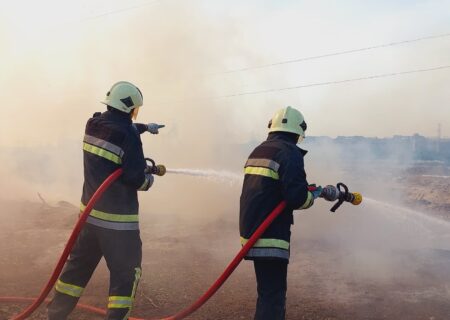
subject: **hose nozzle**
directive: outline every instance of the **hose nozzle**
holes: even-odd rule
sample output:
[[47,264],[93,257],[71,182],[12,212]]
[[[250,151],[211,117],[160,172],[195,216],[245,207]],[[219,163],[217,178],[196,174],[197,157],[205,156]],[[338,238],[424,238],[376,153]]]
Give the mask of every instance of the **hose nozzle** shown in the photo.
[[166,167],[163,165],[159,165],[161,164],[157,165],[155,165],[157,166],[152,168],[152,173],[159,176],[164,176],[166,172]]
[[362,200],[362,196],[361,194],[357,192],[354,192],[349,194],[354,198],[352,199],[354,200],[350,201],[353,205],[357,205],[361,204]]
[[346,185],[342,183],[338,183],[336,187],[331,185],[328,185],[324,187],[320,196],[321,197],[328,201],[339,201],[332,207],[331,211],[334,212],[338,209],[343,202],[349,202],[355,205],[359,205],[362,201],[362,195],[357,192],[349,192]]
[[167,171],[165,166],[160,164],[158,166],[153,159],[149,158],[145,158],[146,161],[151,163],[148,165],[145,172],[146,172],[160,176],[164,176],[166,172]]

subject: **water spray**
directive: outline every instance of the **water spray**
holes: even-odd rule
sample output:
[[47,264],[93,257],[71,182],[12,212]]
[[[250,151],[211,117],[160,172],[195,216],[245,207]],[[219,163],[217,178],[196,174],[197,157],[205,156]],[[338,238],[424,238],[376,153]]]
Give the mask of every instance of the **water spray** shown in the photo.
[[[340,182],[336,186],[328,185],[323,188],[322,189],[319,197],[331,202],[336,201],[338,202],[332,207],[330,211],[335,212],[344,202],[348,202],[358,206],[362,201],[362,195],[357,192],[349,192],[348,188],[345,184]],[[211,178],[215,178],[215,180],[226,181],[232,182],[241,181],[243,177],[235,173],[227,171],[222,171],[199,169],[168,169],[164,168],[166,173],[186,175],[210,179]],[[314,185],[311,185],[307,187],[309,191],[315,191],[319,188]],[[151,163],[154,168],[156,163],[151,159],[147,158]]]
[[228,171],[223,170],[203,169],[176,168],[176,169],[171,168],[167,169],[167,173],[180,175],[184,175],[202,178],[213,181],[218,182],[227,183],[231,185],[242,182],[243,178],[243,175]]

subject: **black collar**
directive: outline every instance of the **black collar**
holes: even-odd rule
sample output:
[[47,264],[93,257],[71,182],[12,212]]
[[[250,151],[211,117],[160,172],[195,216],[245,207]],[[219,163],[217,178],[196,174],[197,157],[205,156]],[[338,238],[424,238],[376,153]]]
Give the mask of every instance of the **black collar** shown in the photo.
[[106,119],[109,119],[113,121],[122,123],[130,125],[132,124],[132,121],[130,115],[126,113],[113,109],[112,109],[104,112],[103,115]]
[[303,156],[307,154],[308,151],[301,148],[297,146],[298,139],[299,137],[297,134],[285,132],[270,132],[267,138],[267,141],[277,140],[281,140],[288,143],[292,144],[298,147],[303,155]]
[[299,136],[297,134],[286,132],[270,132],[267,138],[268,141],[273,140],[282,140],[293,144],[297,144]]

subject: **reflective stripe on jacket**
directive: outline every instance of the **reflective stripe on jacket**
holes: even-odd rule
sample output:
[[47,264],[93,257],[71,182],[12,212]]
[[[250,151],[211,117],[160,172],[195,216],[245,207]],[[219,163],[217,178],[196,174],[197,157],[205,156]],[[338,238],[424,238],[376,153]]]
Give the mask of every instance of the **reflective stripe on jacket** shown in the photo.
[[139,230],[138,218],[139,205],[137,195],[137,190],[147,190],[153,181],[153,177],[144,173],[146,166],[139,134],[133,126],[131,120],[128,115],[111,109],[103,113],[98,113],[88,120],[83,141],[84,167],[84,183],[80,209],[82,210],[100,185],[111,173],[120,167],[124,170],[120,178],[108,188],[94,207],[86,222],[104,228],[118,230]]
[[257,228],[277,205],[284,199],[287,203],[287,207],[275,220],[249,252],[246,259],[289,259],[290,243],[290,227],[293,222],[293,210],[309,207],[313,201],[312,195],[307,188],[308,184],[304,168],[303,158],[306,152],[296,146],[296,141],[292,135],[280,132],[270,133],[267,140],[254,149],[245,165],[245,175],[240,202],[240,226],[241,244],[245,244]]

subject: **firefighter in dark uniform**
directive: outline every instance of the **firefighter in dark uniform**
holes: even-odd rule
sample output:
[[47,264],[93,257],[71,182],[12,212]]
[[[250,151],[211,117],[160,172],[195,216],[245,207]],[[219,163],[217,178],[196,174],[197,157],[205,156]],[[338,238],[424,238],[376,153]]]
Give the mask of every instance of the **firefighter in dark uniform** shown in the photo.
[[320,186],[317,192],[308,192],[308,183],[306,177],[303,157],[307,152],[297,147],[297,143],[304,139],[306,127],[303,115],[296,109],[288,107],[276,112],[269,124],[269,134],[267,140],[254,149],[245,165],[245,175],[240,202],[240,233],[243,246],[259,226],[276,206],[284,199],[287,203],[286,208],[273,222],[247,254],[246,259],[253,260],[257,283],[258,298],[254,320],[285,320],[285,308],[287,284],[287,269],[290,253],[290,228],[293,223],[293,210],[300,209],[306,209],[312,206],[315,198],[320,194]]
[[55,286],[55,295],[48,308],[48,320],[65,320],[74,308],[101,258],[104,257],[110,272],[110,280],[108,310],[106,318],[111,320],[128,319],[130,314],[138,283],[141,276],[141,242],[139,230],[137,190],[146,191],[152,186],[154,179],[152,174],[146,172],[147,167],[139,134],[146,129],[152,133],[158,133],[159,126],[155,124],[144,125],[140,124],[133,125],[132,120],[136,118],[139,108],[144,103],[141,91],[131,83],[122,81],[114,84],[102,103],[106,104],[108,110],[103,113],[97,113],[87,121],[83,143],[84,165],[84,183],[80,209],[83,210],[98,187],[112,172],[119,168],[123,169],[122,175],[105,192],[94,207],[87,219],[86,223],[79,236],[62,273]]

